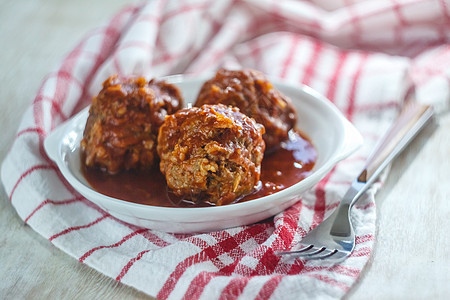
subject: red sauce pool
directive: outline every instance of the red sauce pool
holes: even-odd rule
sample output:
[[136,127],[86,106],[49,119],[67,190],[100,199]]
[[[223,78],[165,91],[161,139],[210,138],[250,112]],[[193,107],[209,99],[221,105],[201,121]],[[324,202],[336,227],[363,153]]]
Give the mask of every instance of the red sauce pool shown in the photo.
[[[82,171],[86,179],[89,183],[97,192],[116,198],[131,202],[148,205],[167,207],[199,207],[212,206],[207,203],[195,204],[187,201],[173,200],[175,199],[168,189],[165,179],[157,167],[149,171],[128,171],[113,175],[107,173],[100,170],[86,168],[83,164]],[[240,199],[236,202],[243,202],[269,195],[285,189],[302,180],[310,174],[317,158],[316,150],[308,139],[301,135],[293,133],[289,141],[283,144],[282,147],[275,152],[264,156],[261,169],[261,186],[259,190]]]

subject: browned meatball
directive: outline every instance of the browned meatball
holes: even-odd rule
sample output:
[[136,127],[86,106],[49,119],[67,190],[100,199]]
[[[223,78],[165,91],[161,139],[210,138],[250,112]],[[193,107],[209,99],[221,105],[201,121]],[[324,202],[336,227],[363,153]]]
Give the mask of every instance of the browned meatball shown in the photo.
[[264,127],[245,115],[240,113],[238,109],[223,105],[202,105],[204,106],[183,109],[174,114],[167,117],[159,132],[157,149],[160,157],[160,170],[165,176],[169,187],[175,195],[183,197],[197,203],[203,201],[218,205],[228,204],[252,192],[259,181],[261,164],[265,146],[262,136],[264,132]]
[[266,144],[266,151],[271,151],[277,148],[283,140],[288,139],[288,132],[295,126],[297,117],[295,110],[289,98],[280,93],[267,79],[264,74],[258,71],[250,69],[239,70],[235,71],[231,70],[221,69],[216,73],[215,77],[204,83],[195,102],[195,106],[200,106],[204,104],[216,104],[220,103],[238,107],[242,113],[253,118],[259,123],[264,125],[266,134],[263,137]]
[[97,96],[93,98],[81,146],[86,166],[99,168],[114,174],[123,170],[148,168],[152,166],[157,158],[156,147],[156,141],[159,128],[163,122],[166,115],[174,113],[181,108],[182,98],[177,87],[162,81],[152,80],[148,82],[143,77],[120,80],[117,75],[113,75],[103,83],[103,88]]

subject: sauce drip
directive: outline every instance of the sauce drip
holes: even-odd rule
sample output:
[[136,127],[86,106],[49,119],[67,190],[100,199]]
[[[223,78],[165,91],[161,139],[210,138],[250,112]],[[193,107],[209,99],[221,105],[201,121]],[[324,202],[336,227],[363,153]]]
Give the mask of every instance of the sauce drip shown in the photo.
[[[96,191],[105,195],[131,202],[147,205],[166,207],[205,207],[213,205],[204,202],[195,204],[191,202],[182,200],[175,200],[167,186],[165,179],[157,167],[147,171],[127,171],[112,175],[97,169],[88,168],[83,163],[82,171],[87,181]],[[260,188],[253,193],[238,200],[237,202],[242,202],[251,200],[275,193],[291,186],[307,177],[311,172],[317,158],[316,150],[308,139],[296,132],[290,131],[290,139],[286,142],[282,143],[281,148],[270,154],[265,154],[261,167]]]

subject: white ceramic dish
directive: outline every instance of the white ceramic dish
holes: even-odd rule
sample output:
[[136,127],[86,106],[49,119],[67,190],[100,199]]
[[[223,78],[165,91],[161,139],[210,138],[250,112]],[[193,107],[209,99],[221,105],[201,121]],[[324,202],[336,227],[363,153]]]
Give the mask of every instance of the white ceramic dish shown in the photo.
[[[132,203],[103,195],[93,190],[81,173],[80,160],[80,143],[88,114],[88,107],[57,128],[45,139],[44,146],[49,157],[56,163],[63,175],[72,186],[85,197],[112,215],[126,222],[143,227],[169,232],[186,233],[218,230],[230,227],[254,223],[281,212],[299,200],[301,194],[311,188],[331,170],[336,163],[348,156],[362,145],[362,137],[349,121],[345,119],[333,104],[310,88],[303,86],[294,86],[280,82],[272,81],[275,86],[283,93],[291,98],[297,110],[299,123],[297,127],[310,138],[318,153],[317,161],[312,174],[300,182],[286,189],[274,194],[246,202],[216,207],[188,208],[178,208],[158,207]],[[201,86],[208,77],[200,78],[185,78],[181,76],[168,77],[167,81],[176,84],[181,90],[186,102],[194,101]]]

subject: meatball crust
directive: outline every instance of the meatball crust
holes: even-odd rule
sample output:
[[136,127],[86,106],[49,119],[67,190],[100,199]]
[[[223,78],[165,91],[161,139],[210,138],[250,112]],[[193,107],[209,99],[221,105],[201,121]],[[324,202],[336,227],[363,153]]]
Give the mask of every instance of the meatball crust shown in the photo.
[[240,112],[239,109],[223,105],[203,105],[203,106],[183,109],[172,115],[166,117],[164,124],[160,127],[157,146],[157,150],[160,157],[160,170],[165,175],[168,186],[174,194],[197,203],[202,201],[217,205],[228,204],[252,192],[259,182],[261,167],[265,146],[262,136],[264,132],[264,127]]
[[166,115],[174,113],[181,108],[183,102],[179,89],[173,85],[152,79],[148,83],[144,77],[124,79],[119,79],[118,75],[112,75],[103,84],[103,89],[93,99],[81,144],[85,166],[99,168],[111,173],[117,173],[123,170],[136,169],[144,169],[152,167],[158,157],[156,151],[156,141],[159,128],[164,121]]
[[297,117],[296,112],[289,98],[280,93],[267,79],[264,74],[258,71],[250,69],[238,70],[232,70],[220,69],[213,78],[204,83],[198,95],[195,106],[200,106],[204,104],[217,104],[219,103],[238,107],[242,113],[255,119],[257,123],[264,125],[265,129],[264,139],[266,144],[266,151],[271,151],[279,147],[280,143],[288,138],[288,132],[295,126]]

